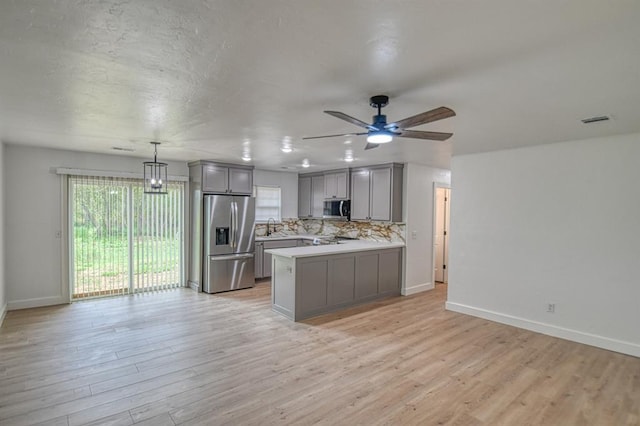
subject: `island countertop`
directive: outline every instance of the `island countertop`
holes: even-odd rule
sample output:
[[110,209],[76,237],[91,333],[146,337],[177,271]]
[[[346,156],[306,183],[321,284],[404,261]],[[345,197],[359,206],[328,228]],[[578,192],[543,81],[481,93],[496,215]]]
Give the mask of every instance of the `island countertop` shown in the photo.
[[381,242],[361,240],[351,241],[351,240],[334,244],[322,245],[306,246],[265,250],[266,253],[270,253],[274,256],[280,256],[293,259],[297,258],[319,256],[373,250],[382,250],[386,249],[403,247],[406,245],[401,242]]

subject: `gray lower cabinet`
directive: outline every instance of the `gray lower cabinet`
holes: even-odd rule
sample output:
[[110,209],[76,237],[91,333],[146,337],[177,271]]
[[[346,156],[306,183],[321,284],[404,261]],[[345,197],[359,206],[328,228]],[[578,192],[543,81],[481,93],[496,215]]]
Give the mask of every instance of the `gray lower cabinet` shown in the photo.
[[273,309],[296,321],[384,297],[400,294],[402,253],[402,248],[388,249],[356,252],[333,255],[295,258],[275,256],[274,260],[275,270],[272,279],[272,305]]
[[255,247],[254,260],[255,258],[254,266],[255,268],[254,275],[256,279],[263,278],[263,272],[264,250],[264,242],[256,242]]
[[284,248],[297,247],[299,243],[300,239],[287,239],[289,240],[270,241],[256,242],[255,256],[256,260],[255,265],[255,278],[266,278],[272,276],[272,255],[268,253],[264,253],[264,250],[280,248]]

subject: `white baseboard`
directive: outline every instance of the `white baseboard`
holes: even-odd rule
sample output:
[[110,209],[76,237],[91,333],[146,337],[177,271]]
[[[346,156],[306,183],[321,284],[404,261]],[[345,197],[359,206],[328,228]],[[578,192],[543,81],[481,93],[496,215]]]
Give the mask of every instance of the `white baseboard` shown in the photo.
[[420,284],[405,288],[402,288],[401,293],[402,295],[407,296],[418,293],[434,289],[434,284],[432,282]]
[[0,310],[0,326],[1,328],[4,319],[6,315],[7,309],[7,304],[5,303]]
[[447,310],[453,311],[521,328],[555,337],[626,354],[640,358],[640,345],[630,342],[613,339],[602,336],[548,324],[474,307],[453,302],[446,302],[445,306]]
[[14,310],[30,308],[48,306],[54,305],[65,304],[69,303],[64,297],[60,296],[53,296],[51,297],[36,298],[30,299],[26,299],[14,301],[9,301],[7,304],[7,310]]

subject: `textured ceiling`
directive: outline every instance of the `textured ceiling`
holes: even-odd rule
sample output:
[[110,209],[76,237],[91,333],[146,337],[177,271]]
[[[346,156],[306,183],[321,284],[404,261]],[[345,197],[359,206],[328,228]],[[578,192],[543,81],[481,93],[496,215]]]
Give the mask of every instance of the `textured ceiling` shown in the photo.
[[[313,165],[309,170],[344,166],[345,149],[353,149],[355,165],[391,161],[411,161],[447,169],[451,155],[640,131],[640,2],[633,0],[583,1],[343,1],[165,1],[51,1],[3,0],[0,5],[0,137],[3,142],[114,154],[112,146],[135,150],[121,154],[146,157],[153,153],[149,141],[160,140],[159,158],[179,160],[214,159],[240,163],[243,150],[250,150],[253,164],[262,169],[298,168],[305,157]],[[302,141],[301,137],[359,131],[357,127],[322,113],[325,109],[338,110],[367,122],[373,114],[367,98],[378,93],[392,97],[384,112],[392,121],[443,105],[454,109],[458,116],[416,128],[455,133],[446,143],[397,138],[393,143],[364,152],[364,137]],[[596,115],[612,115],[610,122],[583,125],[579,119]],[[286,154],[279,150],[285,138],[290,138],[294,151]]]

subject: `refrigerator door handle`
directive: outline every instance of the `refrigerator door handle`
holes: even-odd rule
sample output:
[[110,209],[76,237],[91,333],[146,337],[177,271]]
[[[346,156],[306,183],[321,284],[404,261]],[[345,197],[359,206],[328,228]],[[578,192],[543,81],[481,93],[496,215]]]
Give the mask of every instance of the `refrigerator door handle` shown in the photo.
[[238,228],[238,211],[237,202],[233,201],[232,202],[231,204],[232,208],[232,225],[233,231],[231,245],[232,248],[236,249],[238,244],[237,240]]
[[232,249],[235,248],[235,241],[236,225],[234,211],[234,204],[233,200],[230,204],[230,236],[229,245]]
[[249,259],[254,258],[254,254],[252,253],[248,253],[244,254],[239,254],[221,255],[211,256],[209,257],[210,261],[223,261],[236,260]]

